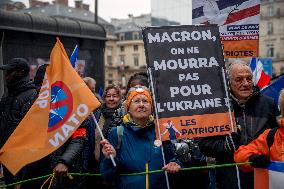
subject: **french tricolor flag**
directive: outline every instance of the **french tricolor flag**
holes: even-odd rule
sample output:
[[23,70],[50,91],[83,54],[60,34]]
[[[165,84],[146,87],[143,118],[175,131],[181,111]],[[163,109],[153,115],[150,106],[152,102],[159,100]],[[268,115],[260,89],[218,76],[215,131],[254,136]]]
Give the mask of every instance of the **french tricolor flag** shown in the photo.
[[269,85],[270,81],[270,76],[265,73],[263,67],[263,65],[260,60],[256,60],[258,59],[254,57],[251,59],[250,66],[253,72],[253,79],[254,85],[259,87],[261,89],[268,85]]
[[270,165],[265,169],[255,169],[254,176],[254,189],[283,189],[284,187],[284,162],[280,162],[272,161]]

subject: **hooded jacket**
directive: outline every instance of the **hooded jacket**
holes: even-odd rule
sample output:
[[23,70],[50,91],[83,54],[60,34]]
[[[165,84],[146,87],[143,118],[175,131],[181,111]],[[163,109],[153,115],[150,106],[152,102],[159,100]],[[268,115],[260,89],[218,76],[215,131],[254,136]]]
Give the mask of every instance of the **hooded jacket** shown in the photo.
[[[2,96],[0,103],[0,150],[21,121],[32,105],[34,101],[37,97],[37,93],[36,88],[33,83],[29,80],[29,76],[23,78],[16,82],[11,83],[7,83],[7,87],[8,89],[7,93]],[[5,184],[9,184],[17,181],[22,180],[24,169],[14,177],[4,166],[4,172]]]
[[[284,153],[283,155],[284,148],[283,143],[284,145],[284,118],[283,120],[282,118],[281,123],[279,130],[278,128],[274,136],[273,144],[272,145],[269,150],[269,148],[267,142],[267,136],[268,134],[271,129],[268,129],[263,132],[259,137],[247,145],[243,145],[239,147],[239,148],[234,154],[234,158],[235,162],[249,162],[249,157],[253,155],[266,155],[270,157],[270,160],[283,162],[284,160]],[[240,167],[242,170],[247,172],[252,171],[253,171],[253,167],[250,165],[244,165]]]
[[[125,173],[132,173],[145,172],[146,165],[147,161],[149,166],[149,171],[158,170],[163,167],[163,161],[161,147],[155,146],[154,143],[156,137],[154,124],[152,123],[147,126],[142,128],[137,126],[132,122],[125,122],[125,118],[122,124],[123,128],[124,126],[121,144],[120,148],[117,151],[117,156],[115,157],[116,167],[113,167],[111,160],[104,157],[101,162],[101,172],[103,179],[107,181],[111,181],[115,180],[116,188],[131,189],[129,188],[142,189],[146,188],[145,184],[146,182],[146,175],[126,176],[120,176],[120,174]],[[149,188],[161,189],[166,188],[165,174],[162,172],[159,173],[149,174]],[[116,149],[118,142],[117,128],[113,128],[110,133],[108,138],[110,142]],[[169,149],[164,148],[165,152],[167,156],[166,159],[170,159],[171,153]]]
[[32,105],[34,101],[37,97],[37,93],[35,85],[30,81],[28,77],[26,77],[19,81],[8,86],[8,92],[6,96],[1,99],[0,104],[0,148],[3,146],[9,137],[13,132],[16,128],[29,109]]

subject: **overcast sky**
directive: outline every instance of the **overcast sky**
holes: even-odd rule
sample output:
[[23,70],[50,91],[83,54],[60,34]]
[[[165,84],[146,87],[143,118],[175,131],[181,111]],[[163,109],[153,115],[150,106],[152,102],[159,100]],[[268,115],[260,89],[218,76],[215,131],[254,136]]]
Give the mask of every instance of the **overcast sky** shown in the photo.
[[[145,14],[150,13],[151,9],[151,5],[150,0],[98,0],[98,5],[99,11],[98,9],[99,16],[103,18],[108,21],[112,18],[127,18],[129,13],[135,15],[133,16],[138,16],[142,14]],[[91,11],[94,11],[94,0],[83,0],[83,3],[90,4],[91,6]],[[69,6],[74,7],[74,0],[69,0]],[[28,0],[12,0],[15,1],[19,1],[24,2],[28,7]],[[52,2],[52,0],[41,0],[43,1],[47,1]]]

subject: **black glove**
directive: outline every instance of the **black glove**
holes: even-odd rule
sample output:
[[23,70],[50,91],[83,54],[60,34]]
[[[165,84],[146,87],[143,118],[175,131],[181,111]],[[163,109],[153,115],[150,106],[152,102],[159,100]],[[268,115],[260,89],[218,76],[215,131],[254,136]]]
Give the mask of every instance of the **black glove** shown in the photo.
[[237,150],[240,145],[241,135],[240,136],[239,132],[233,132],[231,133],[232,139],[233,140],[236,150]]
[[236,132],[232,132],[230,137],[230,135],[227,135],[226,137],[225,148],[227,152],[229,152],[232,156],[233,154],[235,149],[236,150],[237,150],[240,144],[240,140],[241,138],[240,134]]
[[263,168],[267,167],[270,163],[270,159],[269,156],[265,155],[253,155],[249,157],[249,161],[253,163],[251,165],[254,167],[259,168]]

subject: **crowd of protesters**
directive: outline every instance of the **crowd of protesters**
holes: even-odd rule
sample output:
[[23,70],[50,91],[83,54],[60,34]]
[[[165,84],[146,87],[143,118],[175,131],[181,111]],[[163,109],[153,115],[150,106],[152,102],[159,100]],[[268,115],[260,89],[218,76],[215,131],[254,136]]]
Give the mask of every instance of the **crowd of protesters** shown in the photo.
[[[83,78],[87,86],[101,102],[101,107],[93,112],[105,140],[101,139],[100,133],[91,115],[86,119],[67,142],[57,150],[43,159],[26,166],[14,177],[4,166],[4,176],[5,184],[10,184],[23,180],[54,172],[56,177],[50,188],[84,189],[89,188],[148,188],[167,188],[167,185],[174,189],[183,187],[192,188],[211,189],[216,188],[221,189],[232,188],[253,189],[253,176],[252,167],[266,167],[271,160],[283,160],[280,143],[282,142],[282,129],[270,129],[278,127],[277,117],[280,113],[277,106],[272,99],[261,94],[258,88],[253,85],[253,75],[251,69],[242,62],[231,64],[228,70],[231,96],[231,100],[237,126],[237,130],[229,135],[208,137],[191,140],[175,140],[162,142],[156,139],[155,120],[153,112],[153,100],[149,87],[149,81],[147,73],[135,73],[129,80],[126,88],[121,88],[115,85],[106,86],[102,98],[95,91],[96,82],[93,78],[87,77]],[[6,65],[0,66],[0,70],[4,70],[7,91],[0,100],[0,147],[2,147],[36,99],[43,80],[46,65],[39,68],[33,83],[29,79],[29,64],[24,58],[14,58]],[[214,175],[209,174],[209,170],[197,171],[193,173],[180,171],[181,168],[206,165],[209,158],[214,158],[217,164],[240,162],[253,162],[252,164],[242,167],[225,167],[216,169],[216,182]],[[9,188],[39,188],[44,180],[38,180],[30,183],[19,184]],[[101,173],[101,177],[77,176],[73,178],[68,177],[69,172],[78,173]],[[163,172],[128,176],[123,174],[159,170],[164,169],[167,174]],[[266,138],[272,130],[274,131],[273,139],[278,142],[269,145]],[[282,114],[284,106],[284,93],[282,90],[279,101]],[[110,157],[114,157],[115,167]],[[282,119],[280,126],[284,124]]]

